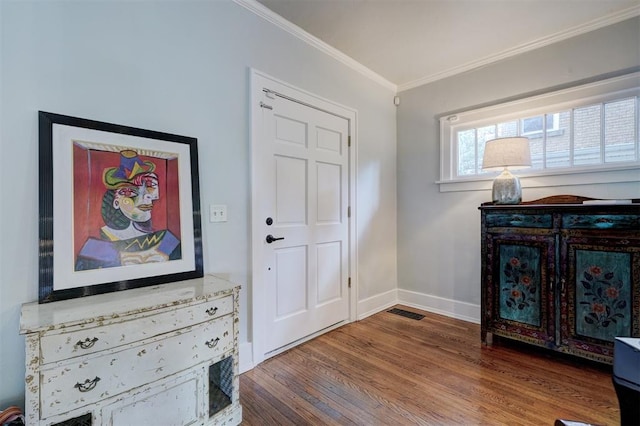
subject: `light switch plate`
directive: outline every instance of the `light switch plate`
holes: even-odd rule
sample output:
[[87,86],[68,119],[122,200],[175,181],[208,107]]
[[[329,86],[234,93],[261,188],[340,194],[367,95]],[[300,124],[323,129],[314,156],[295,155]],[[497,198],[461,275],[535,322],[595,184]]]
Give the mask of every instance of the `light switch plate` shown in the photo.
[[209,222],[227,222],[227,205],[214,205],[210,205],[210,209]]

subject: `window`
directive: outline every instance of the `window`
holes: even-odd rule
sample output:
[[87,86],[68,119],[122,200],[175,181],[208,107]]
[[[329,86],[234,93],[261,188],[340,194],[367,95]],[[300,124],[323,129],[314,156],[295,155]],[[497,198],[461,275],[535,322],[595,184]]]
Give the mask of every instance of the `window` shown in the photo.
[[539,176],[613,170],[624,168],[640,168],[639,118],[640,72],[587,85],[481,109],[456,114],[441,118],[441,184],[492,179],[495,173],[482,171],[482,160],[485,142],[498,137],[525,136],[529,139],[533,166],[528,171],[518,171],[520,176],[534,175]]

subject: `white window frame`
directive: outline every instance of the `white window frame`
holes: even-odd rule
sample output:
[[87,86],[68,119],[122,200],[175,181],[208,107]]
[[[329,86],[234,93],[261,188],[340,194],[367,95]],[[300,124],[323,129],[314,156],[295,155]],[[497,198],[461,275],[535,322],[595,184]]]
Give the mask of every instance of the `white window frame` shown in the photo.
[[[493,180],[497,173],[489,173],[460,177],[456,176],[457,170],[457,150],[456,135],[459,130],[481,127],[485,125],[542,115],[553,110],[562,110],[628,97],[640,95],[640,72],[638,72],[557,91],[477,109],[447,115],[440,118],[440,180],[436,182],[440,187],[441,192],[480,190],[490,189]],[[546,169],[542,170],[527,169],[517,170],[523,187],[537,187],[626,182],[636,182],[640,180],[640,160],[635,162],[592,165],[559,170]],[[628,173],[636,169],[639,173]]]

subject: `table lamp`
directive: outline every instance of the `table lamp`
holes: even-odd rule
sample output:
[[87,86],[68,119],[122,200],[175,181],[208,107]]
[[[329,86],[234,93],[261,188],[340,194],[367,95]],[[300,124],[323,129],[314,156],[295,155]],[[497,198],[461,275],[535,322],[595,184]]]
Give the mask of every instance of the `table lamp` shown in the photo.
[[497,176],[493,182],[492,193],[492,201],[496,204],[519,204],[522,199],[522,192],[520,182],[517,176],[512,175],[508,168],[522,168],[531,166],[531,158],[528,138],[524,137],[505,137],[487,141],[485,145],[482,170],[503,170],[501,174]]

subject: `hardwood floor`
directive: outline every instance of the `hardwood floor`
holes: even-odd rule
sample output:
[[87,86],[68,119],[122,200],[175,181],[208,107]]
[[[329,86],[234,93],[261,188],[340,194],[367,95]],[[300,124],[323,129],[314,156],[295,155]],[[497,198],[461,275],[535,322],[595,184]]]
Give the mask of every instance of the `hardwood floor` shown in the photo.
[[349,324],[267,360],[252,370],[240,375],[240,397],[243,408],[243,425],[302,425],[306,424],[375,425],[553,425],[557,417],[602,425],[619,425],[619,410],[609,367],[542,351],[530,346],[501,341],[489,346],[481,345],[478,325],[398,305],[401,309],[424,314],[425,319],[416,320],[385,312],[378,313],[359,322]]

